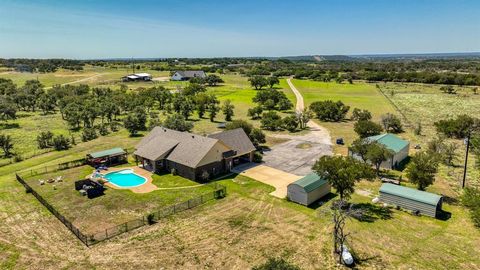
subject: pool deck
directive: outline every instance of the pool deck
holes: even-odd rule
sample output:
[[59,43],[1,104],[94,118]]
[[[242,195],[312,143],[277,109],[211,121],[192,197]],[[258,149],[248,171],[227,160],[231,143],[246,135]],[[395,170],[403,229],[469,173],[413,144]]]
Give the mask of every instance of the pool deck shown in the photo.
[[107,182],[105,185],[106,186],[113,189],[130,189],[132,192],[137,193],[148,193],[158,189],[158,187],[152,183],[153,181],[152,174],[153,173],[149,171],[144,169],[137,166],[136,166],[131,167],[113,168],[108,168],[108,170],[101,172],[103,173],[107,173],[124,170],[129,169],[133,169],[134,173],[143,177],[147,180],[147,182],[137,187],[129,188],[121,188],[112,184]]

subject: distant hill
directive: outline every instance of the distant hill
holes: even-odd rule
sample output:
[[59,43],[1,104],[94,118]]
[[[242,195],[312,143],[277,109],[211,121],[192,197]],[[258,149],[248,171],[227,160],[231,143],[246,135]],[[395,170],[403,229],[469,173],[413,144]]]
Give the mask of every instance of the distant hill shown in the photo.
[[480,59],[480,52],[467,52],[465,53],[435,53],[413,54],[375,54],[353,55],[316,55],[294,56],[276,57],[273,59],[287,59],[293,61],[341,61],[376,60],[417,60],[440,59]]

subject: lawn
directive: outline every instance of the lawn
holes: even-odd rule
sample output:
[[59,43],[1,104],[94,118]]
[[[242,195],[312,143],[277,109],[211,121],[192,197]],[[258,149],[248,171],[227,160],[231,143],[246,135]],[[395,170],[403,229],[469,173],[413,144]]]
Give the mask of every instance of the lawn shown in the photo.
[[[341,101],[350,107],[350,113],[354,108],[367,109],[372,113],[373,121],[380,121],[382,115],[386,113],[397,113],[395,109],[381,93],[376,89],[375,85],[362,82],[354,82],[354,84],[344,83],[340,84],[333,82],[322,82],[306,80],[300,80],[296,79],[291,81],[304,98],[305,106],[309,106],[313,102],[326,100]],[[345,142],[345,146],[334,145],[334,149],[336,153],[347,154],[347,147],[357,136],[353,129],[354,121],[346,121],[337,123],[331,122],[322,122],[318,120],[314,120],[329,130],[333,141],[337,138],[343,138]]]
[[[105,195],[92,199],[82,196],[74,188],[74,181],[84,179],[94,170],[89,166],[82,166],[76,168],[31,176],[27,173],[25,176],[27,183],[55,208],[83,232],[86,234],[93,234],[114,226],[119,225],[131,220],[141,218],[149,213],[177,203],[183,202],[214,190],[210,185],[197,186],[199,184],[179,176],[174,176],[170,174],[159,175],[155,175],[153,183],[160,189],[148,193],[142,194],[135,193],[129,190],[122,190],[110,188],[105,191]],[[40,185],[39,180],[44,180],[57,177],[58,176],[63,176],[64,181],[59,183]],[[190,186],[192,188],[173,189],[171,188]],[[161,188],[170,188],[164,190]]]

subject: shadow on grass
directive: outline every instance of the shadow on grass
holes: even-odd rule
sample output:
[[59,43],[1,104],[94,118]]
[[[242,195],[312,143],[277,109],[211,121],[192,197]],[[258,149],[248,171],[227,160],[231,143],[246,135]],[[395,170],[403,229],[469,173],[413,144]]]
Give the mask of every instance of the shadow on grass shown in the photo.
[[11,129],[18,128],[21,126],[17,123],[1,123],[0,125],[0,129]]
[[374,222],[379,219],[383,220],[387,220],[392,218],[392,212],[389,208],[385,208],[380,206],[369,203],[359,203],[353,205],[352,208],[356,210],[361,210],[362,214],[358,216],[354,216],[354,218],[361,222],[366,222],[370,223]]
[[314,209],[316,209],[320,207],[331,200],[337,197],[338,195],[330,192],[326,195],[308,206],[308,208],[316,210]]
[[437,213],[436,218],[443,221],[446,221],[450,219],[452,215],[450,212],[442,210],[441,210]]

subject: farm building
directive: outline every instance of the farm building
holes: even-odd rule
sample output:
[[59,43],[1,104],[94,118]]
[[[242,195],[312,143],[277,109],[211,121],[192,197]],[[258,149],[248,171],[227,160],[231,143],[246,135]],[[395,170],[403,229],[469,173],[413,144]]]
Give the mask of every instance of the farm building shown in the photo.
[[392,184],[388,183],[383,183],[379,191],[380,194],[379,199],[383,202],[389,204],[395,205],[405,209],[413,211],[419,214],[428,216],[433,217],[437,217],[438,212],[441,212],[442,204],[442,196],[435,194],[414,189],[402,186]]
[[206,73],[203,71],[177,71],[172,75],[171,80],[174,81],[182,81],[189,80],[193,78],[204,78],[206,77]]
[[86,155],[86,159],[87,163],[93,166],[106,165],[110,166],[127,162],[127,153],[124,149],[117,147],[118,148],[114,148],[96,152],[90,153]]
[[126,82],[131,81],[151,81],[152,79],[152,78],[151,74],[147,73],[135,73],[137,74],[132,74],[122,77],[122,81]]
[[[400,163],[408,157],[410,144],[408,141],[404,140],[393,134],[386,133],[386,134],[368,137],[365,139],[371,142],[375,142],[379,143],[383,145],[394,153],[393,157],[388,160],[383,162],[380,167],[388,169],[394,169],[399,167]],[[349,149],[349,155],[350,155],[357,159],[361,159],[360,156],[353,153]]]
[[144,137],[136,147],[135,155],[137,160],[141,162],[143,168],[156,172],[174,172],[183,177],[193,180],[206,180],[216,176],[230,171],[234,165],[244,162],[251,162],[253,159],[253,154],[256,149],[246,134],[241,128],[210,135],[209,137],[167,129],[162,127],[155,127],[148,135]]
[[300,179],[288,185],[287,190],[287,197],[292,201],[307,206],[321,198],[330,193],[331,188],[327,181],[320,178],[316,173],[311,173]]

